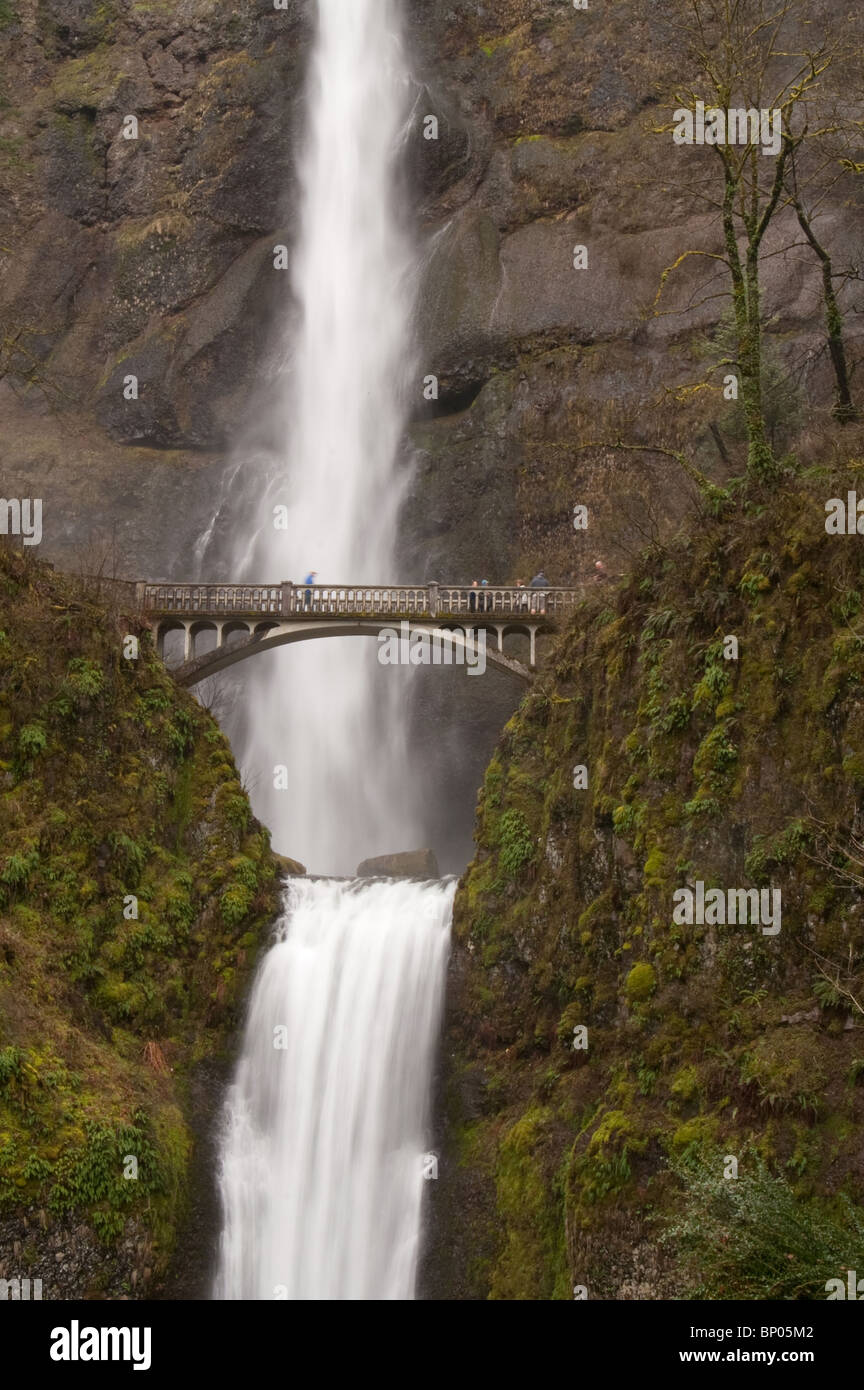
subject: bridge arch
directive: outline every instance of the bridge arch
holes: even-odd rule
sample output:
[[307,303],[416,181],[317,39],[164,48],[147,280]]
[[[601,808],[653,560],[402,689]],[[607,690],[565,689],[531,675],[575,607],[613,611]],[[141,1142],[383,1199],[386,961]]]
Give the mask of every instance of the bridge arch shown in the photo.
[[[229,624],[232,633],[245,630],[250,634],[245,642],[227,645],[225,627],[219,635],[223,639],[214,649],[196,656],[190,639],[186,645],[186,655],[182,664],[172,669],[172,674],[179,684],[190,687],[221,671],[261,653],[298,642],[356,636],[377,638],[382,633],[389,632],[410,637],[418,633],[440,638],[444,633],[453,649],[453,659],[442,664],[466,667],[476,661],[475,647],[470,637],[466,640],[464,629],[460,625],[406,620],[404,629],[388,618],[313,622],[251,625]],[[488,665],[529,682],[533,678],[533,670],[503,651],[503,639],[512,633],[529,636],[533,657],[536,629],[530,630],[522,623],[475,623],[470,627],[485,634],[485,660]],[[161,621],[157,629],[157,647],[164,644],[163,627]],[[198,631],[210,630],[209,625],[188,624]],[[176,622],[166,620],[166,630],[176,630]],[[497,644],[488,640],[490,635],[497,640]]]

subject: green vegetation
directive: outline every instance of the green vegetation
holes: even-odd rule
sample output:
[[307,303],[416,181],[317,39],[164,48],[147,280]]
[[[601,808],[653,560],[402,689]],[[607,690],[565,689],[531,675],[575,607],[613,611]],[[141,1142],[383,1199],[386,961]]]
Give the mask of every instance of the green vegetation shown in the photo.
[[772,1174],[758,1155],[748,1155],[737,1178],[724,1178],[724,1155],[720,1152],[672,1164],[683,1189],[683,1213],[670,1227],[666,1238],[681,1254],[689,1282],[680,1297],[716,1299],[731,1298],[788,1300],[824,1298],[827,1279],[844,1278],[847,1270],[859,1262],[864,1245],[864,1213],[841,1194],[833,1203],[815,1199],[799,1200],[786,1178]]
[[534,856],[534,844],[525,818],[519,810],[509,810],[501,816],[499,832],[500,854],[500,864],[508,878],[515,879],[519,874],[525,864]]
[[[546,1297],[573,1284],[586,1284],[590,1297],[676,1297],[698,1288],[720,1297],[824,1297],[825,1281],[860,1259],[864,1196],[857,1141],[864,1114],[860,1036],[864,1021],[864,924],[859,903],[863,854],[854,829],[864,809],[859,755],[864,735],[864,633],[860,613],[860,558],[855,542],[824,533],[825,501],[863,486],[860,466],[785,473],[782,488],[737,486],[721,509],[705,508],[673,542],[644,551],[623,583],[588,597],[552,656],[548,670],[505,729],[478,804],[477,853],[457,897],[454,921],[459,967],[446,1102],[454,1135],[472,1133],[448,1202],[472,1204],[472,1265],[455,1275],[478,1297]],[[673,923],[673,892],[702,879],[708,887],[779,887],[783,906],[781,934],[766,938],[757,923],[714,927]],[[716,1153],[740,1157],[742,1179],[724,1182]],[[573,787],[573,765],[589,767],[588,790]],[[480,1076],[486,1098],[481,1116],[470,1105]],[[573,1047],[578,1026],[587,1028],[588,1048]],[[726,659],[729,635],[738,639],[737,659]]]
[[[262,932],[277,907],[277,867],[266,832],[254,821],[225,737],[192,697],[177,688],[155,656],[145,624],[102,593],[52,574],[25,556],[0,548],[0,1032],[0,1216],[22,1207],[88,1224],[109,1247],[132,1225],[147,1236],[154,1274],[165,1268],[183,1211],[193,1139],[188,1114],[188,1084],[197,1063],[223,1057]],[[131,631],[141,639],[138,660],[123,659],[122,636]],[[138,1164],[135,1179],[123,1174],[130,1157]]]

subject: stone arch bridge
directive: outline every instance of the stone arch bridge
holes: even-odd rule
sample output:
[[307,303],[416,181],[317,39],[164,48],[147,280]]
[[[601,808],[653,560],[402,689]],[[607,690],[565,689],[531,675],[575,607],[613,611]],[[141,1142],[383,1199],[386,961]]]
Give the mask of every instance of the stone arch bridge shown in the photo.
[[[486,632],[486,662],[529,682],[536,666],[536,635],[554,630],[581,599],[581,592],[573,588],[463,587],[431,583],[424,585],[307,586],[287,582],[271,585],[162,584],[140,582],[136,584],[136,607],[149,617],[155,631],[158,654],[164,657],[165,637],[174,630],[183,632],[183,662],[171,670],[179,684],[189,687],[223,669],[259,653],[293,642],[352,635],[374,636],[405,623],[409,632],[448,633],[451,647],[466,649],[465,630]],[[529,667],[504,652],[504,637],[516,633],[529,638]],[[215,634],[215,643],[203,651],[196,650],[205,634]]]

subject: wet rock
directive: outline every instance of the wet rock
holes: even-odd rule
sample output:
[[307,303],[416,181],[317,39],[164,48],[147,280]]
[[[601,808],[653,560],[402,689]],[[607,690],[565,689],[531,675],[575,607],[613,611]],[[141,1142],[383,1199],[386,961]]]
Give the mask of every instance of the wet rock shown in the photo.
[[428,879],[439,877],[439,869],[434,853],[427,848],[371,858],[363,861],[357,867],[357,877],[408,877]]
[[307,872],[305,866],[294,860],[288,857],[274,852],[274,857],[284,873],[290,876],[303,876]]

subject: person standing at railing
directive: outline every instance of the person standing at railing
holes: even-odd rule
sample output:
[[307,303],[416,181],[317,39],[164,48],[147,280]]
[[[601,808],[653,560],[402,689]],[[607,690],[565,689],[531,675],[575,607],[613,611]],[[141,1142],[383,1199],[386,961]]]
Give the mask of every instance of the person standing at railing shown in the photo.
[[[530,587],[534,589],[548,589],[549,582],[542,569],[531,579]],[[537,594],[535,599],[532,603],[531,612],[544,614],[546,610],[546,593]]]
[[[490,594],[480,592],[479,601],[479,607],[481,612],[491,611],[492,603]],[[485,589],[488,585],[488,579],[481,580],[481,588]]]
[[472,583],[471,590],[468,597],[468,606],[470,611],[477,611],[481,597],[478,591],[479,585],[476,579]]
[[303,583],[308,586],[305,592],[305,596],[304,609],[309,610],[312,606],[312,588],[317,578],[317,572],[312,571],[308,573]]

